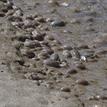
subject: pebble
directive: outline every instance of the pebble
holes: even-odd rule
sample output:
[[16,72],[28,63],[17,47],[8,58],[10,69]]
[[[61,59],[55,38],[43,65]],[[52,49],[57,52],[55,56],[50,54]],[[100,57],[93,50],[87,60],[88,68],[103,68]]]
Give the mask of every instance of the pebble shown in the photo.
[[69,50],[69,51],[73,49],[72,46],[66,45],[64,45],[63,48],[65,50]]
[[66,2],[64,2],[60,4],[61,6],[68,7],[70,5]]
[[23,66],[25,62],[23,59],[18,59],[13,62],[16,62]]
[[[33,28],[27,28],[26,31],[30,33],[35,29]],[[32,37],[32,39],[33,39],[33,38]]]
[[61,32],[66,33],[67,33],[71,34],[72,32],[72,31],[65,29]]
[[95,95],[97,96],[91,96],[87,99],[90,100],[107,100],[107,96]]
[[18,22],[22,21],[22,17],[10,16],[8,16],[8,19],[9,21]]
[[56,44],[61,45],[61,42],[58,40],[53,40],[52,42]]
[[15,11],[19,9],[22,10],[20,8],[14,5],[12,5],[13,10],[15,10]]
[[102,101],[103,100],[107,100],[107,96],[101,96]]
[[85,56],[81,56],[80,61],[82,61],[87,62],[87,58]]
[[5,13],[9,12],[8,11],[7,7],[2,7],[1,10],[1,12]]
[[27,19],[23,21],[24,25],[24,29],[29,28],[34,28],[35,27],[34,24],[34,22],[33,24],[31,20],[27,20]]
[[45,59],[49,58],[49,54],[43,51],[39,53],[38,56],[39,59]]
[[51,40],[51,41],[55,40],[54,37],[53,37],[49,35],[47,35],[46,37],[45,35],[45,40]]
[[81,79],[80,80],[76,80],[76,83],[82,85],[86,86],[90,84],[89,83],[87,80]]
[[95,17],[99,14],[94,10],[90,11],[89,12],[88,10],[87,15]]
[[25,42],[27,38],[28,39],[29,38],[25,35],[19,35],[21,36],[17,36],[16,38],[18,41]]
[[62,87],[60,90],[64,92],[71,92],[71,89],[68,87]]
[[26,40],[24,43],[25,48],[26,47],[33,48],[41,47],[40,43],[37,41]]
[[60,66],[59,62],[57,61],[55,61],[51,59],[46,59],[48,60],[44,60],[44,64],[50,66],[50,67],[54,67],[59,68]]
[[16,50],[20,50],[21,47],[23,47],[23,43],[19,42],[15,42],[17,43],[14,43],[14,46]]
[[31,74],[31,79],[34,80],[38,80],[36,81],[41,80],[43,79],[36,74]]
[[33,19],[39,16],[40,15],[36,12],[32,15]]
[[103,104],[95,104],[91,106],[94,107],[107,107],[102,105]]
[[87,17],[86,20],[88,22],[94,22],[94,18],[92,17]]
[[76,74],[77,72],[77,70],[75,69],[69,69],[67,72],[67,74]]
[[81,11],[81,9],[77,7],[75,7],[74,9],[73,7],[73,12],[76,13],[80,13]]
[[59,55],[56,53],[55,53],[51,55],[50,58],[51,59],[55,61],[60,61]]
[[14,16],[18,16],[16,17],[20,16],[23,16],[23,14],[21,10],[16,10],[14,14],[12,15]]
[[4,17],[5,15],[5,13],[1,12],[0,13],[0,17]]
[[46,22],[52,22],[55,21],[51,18],[46,18]]
[[58,4],[57,0],[49,0],[48,3],[54,6],[59,6],[59,2]]
[[68,65],[67,61],[66,60],[63,60],[62,62],[61,60],[60,67],[67,67]]
[[96,96],[89,96],[88,99],[89,100],[98,100],[98,98],[96,99]]
[[73,50],[73,54],[75,58],[80,59],[81,58],[81,54],[80,53],[77,49],[78,48],[74,48]]
[[49,31],[49,27],[47,26],[43,26],[39,29],[42,31]]
[[87,26],[86,29],[86,31],[91,32],[95,31],[95,29],[89,26]]
[[43,50],[41,51],[45,52],[50,55],[54,53],[54,52],[51,48],[47,47],[43,47]]
[[82,70],[85,70],[86,68],[86,66],[82,63],[80,63],[76,65],[76,67]]
[[102,55],[107,54],[107,50],[105,49],[100,49],[96,51],[95,54],[96,55]]
[[73,19],[69,22],[72,24],[80,24],[80,20],[78,19]]
[[9,16],[10,16],[14,14],[14,10],[8,10],[8,12],[4,15]]
[[51,22],[51,26],[54,27],[63,27],[67,24],[63,21],[59,20],[54,20],[56,21]]
[[5,4],[8,10],[12,10],[13,8],[12,9],[13,3],[8,3],[8,2]]
[[35,53],[31,51],[27,51],[26,54],[27,57],[30,58],[34,58],[35,57]]
[[23,19],[29,20],[33,20],[35,18],[31,15],[27,15],[23,17],[25,18]]
[[40,22],[41,23],[45,23],[46,22],[45,18],[44,18],[40,16],[41,17],[37,17],[33,20]]
[[43,41],[46,34],[47,33],[41,33],[36,30],[35,29],[32,33],[32,34],[34,38],[35,39],[39,41]]
[[5,3],[8,1],[6,0],[0,0]]
[[23,24],[24,26],[23,22],[11,22],[12,25],[16,27],[22,28]]
[[72,57],[71,53],[69,52],[71,51],[65,50],[64,49],[63,54],[64,56],[68,58]]
[[48,42],[44,40],[45,41],[43,41],[38,42],[42,45],[40,46],[49,46],[49,42]]
[[93,51],[86,51],[82,53],[82,56],[85,56],[86,58],[90,58],[94,56],[95,54],[95,52]]
[[84,44],[79,45],[77,48],[80,49],[89,49],[89,46]]

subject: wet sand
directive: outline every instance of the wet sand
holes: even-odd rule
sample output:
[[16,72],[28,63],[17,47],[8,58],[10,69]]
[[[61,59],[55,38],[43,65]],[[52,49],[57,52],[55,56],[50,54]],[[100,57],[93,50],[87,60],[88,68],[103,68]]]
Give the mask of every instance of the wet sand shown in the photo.
[[99,1],[101,0],[86,0],[88,1],[80,0],[81,1],[75,0],[37,0],[15,0],[12,2],[6,2],[5,0],[1,0],[0,3],[0,44],[1,48],[0,53],[0,71],[1,69],[0,76],[0,96],[0,103],[1,107],[65,107],[106,107],[107,103],[107,72],[106,74],[107,69],[106,65],[107,61],[107,35],[106,31],[107,15],[107,1],[105,0]]

